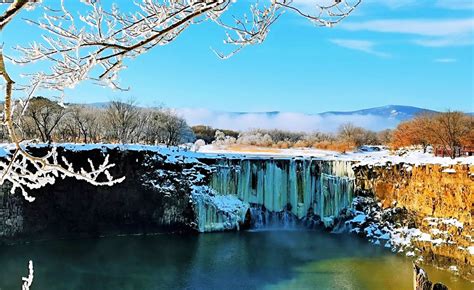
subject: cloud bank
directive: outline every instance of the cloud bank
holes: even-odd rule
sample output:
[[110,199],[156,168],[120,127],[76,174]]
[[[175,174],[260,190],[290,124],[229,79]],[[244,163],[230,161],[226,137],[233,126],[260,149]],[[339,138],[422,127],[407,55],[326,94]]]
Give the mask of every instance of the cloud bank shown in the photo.
[[311,132],[315,131],[328,132],[334,132],[344,123],[350,122],[358,126],[377,131],[389,128],[393,128],[400,122],[393,118],[374,115],[360,115],[356,114],[348,115],[327,114],[319,115],[312,115],[300,113],[287,113],[283,112],[275,113],[244,113],[240,114],[236,113],[221,112],[217,112],[205,109],[197,109],[184,108],[176,111],[185,118],[189,125],[206,125],[221,129],[244,130],[259,128],[264,129],[280,129],[285,130]]
[[389,57],[390,55],[386,53],[378,51],[374,48],[376,45],[376,43],[372,41],[363,40],[347,39],[330,39],[331,42],[342,47],[343,47],[364,52],[366,53],[375,55],[381,57]]
[[395,19],[373,20],[361,22],[349,22],[341,25],[341,28],[351,31],[366,31],[384,33],[394,33],[412,35],[419,38],[413,40],[414,43],[422,46],[435,47],[472,45],[473,41],[472,36],[474,32],[474,18],[467,18],[463,19]]

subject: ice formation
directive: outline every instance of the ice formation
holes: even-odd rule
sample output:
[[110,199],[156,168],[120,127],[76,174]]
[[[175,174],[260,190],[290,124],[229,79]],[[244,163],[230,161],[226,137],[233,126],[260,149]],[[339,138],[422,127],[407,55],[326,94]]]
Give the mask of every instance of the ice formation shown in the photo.
[[215,193],[215,191],[206,186],[194,186],[192,194],[196,212],[197,228],[199,232],[209,232],[239,229],[240,225],[244,220],[249,205],[243,202],[235,196],[231,195],[219,195]]
[[[308,158],[282,158],[278,159],[240,158],[231,159],[223,158],[216,161],[214,172],[208,186],[213,189],[211,195],[207,194],[198,195],[194,194],[198,209],[198,222],[200,231],[219,230],[238,228],[238,222],[243,223],[248,210],[253,225],[258,227],[278,221],[284,226],[292,225],[306,217],[318,216],[326,224],[332,224],[334,218],[338,216],[341,210],[351,206],[354,193],[354,181],[351,163],[346,161],[331,161]],[[234,204],[235,206],[221,206],[226,203]],[[225,217],[229,219],[224,222]]]

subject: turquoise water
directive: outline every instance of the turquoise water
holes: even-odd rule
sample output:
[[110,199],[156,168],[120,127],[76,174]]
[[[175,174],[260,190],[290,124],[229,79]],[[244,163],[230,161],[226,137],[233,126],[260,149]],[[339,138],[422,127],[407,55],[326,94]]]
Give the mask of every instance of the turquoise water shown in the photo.
[[[28,259],[33,259],[35,267],[35,277],[32,289],[231,289],[412,289],[411,261],[352,236],[335,235],[317,231],[251,231],[247,232],[217,233],[194,235],[176,235],[130,236],[87,239],[47,241],[21,245],[5,246],[0,247],[0,290],[21,289],[21,276],[26,276]],[[452,289],[473,289],[473,285],[446,272],[426,267],[431,279],[445,283]]]

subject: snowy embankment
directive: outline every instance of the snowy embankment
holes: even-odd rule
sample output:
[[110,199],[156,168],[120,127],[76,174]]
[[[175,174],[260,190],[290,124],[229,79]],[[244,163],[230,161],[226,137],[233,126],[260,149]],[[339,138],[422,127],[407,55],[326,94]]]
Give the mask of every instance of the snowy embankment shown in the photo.
[[[113,149],[125,151],[143,151],[154,152],[170,156],[169,162],[175,161],[195,162],[199,159],[206,158],[217,158],[221,157],[232,158],[268,158],[272,157],[289,158],[299,157],[310,158],[316,158],[326,160],[338,160],[355,161],[359,165],[374,165],[397,164],[402,163],[415,165],[432,164],[439,164],[447,166],[457,164],[469,164],[474,165],[474,156],[466,157],[460,157],[453,159],[445,157],[436,157],[429,153],[424,153],[419,150],[415,150],[407,151],[403,156],[399,156],[388,150],[375,146],[365,147],[360,151],[341,153],[334,151],[309,148],[282,149],[266,148],[257,151],[253,150],[229,150],[222,146],[206,145],[194,150],[195,148],[158,145],[122,144],[84,144],[68,143],[38,144],[30,143],[27,147],[36,148],[45,148],[49,146],[56,146],[69,151],[85,151],[99,149],[104,150],[109,150]],[[0,157],[7,156],[9,152],[15,149],[13,144],[8,143],[4,143],[0,145]],[[379,148],[376,150],[369,150],[372,148]]]
[[[467,256],[474,255],[474,239],[470,236],[466,237],[470,240],[471,246],[465,247],[456,244],[455,235],[462,231],[464,224],[456,219],[447,217],[446,218],[424,217],[420,228],[417,228],[412,225],[414,222],[412,214],[404,208],[394,207],[383,209],[381,205],[374,198],[360,197],[356,197],[353,202],[353,218],[344,222],[351,233],[355,233],[366,238],[375,245],[380,245],[390,249],[394,252],[406,255],[408,257],[414,257],[418,262],[423,262],[423,256],[426,244],[430,244],[435,247],[443,246],[455,246]],[[447,268],[454,273],[458,273],[458,267],[455,265],[451,265]]]
[[[439,164],[447,166],[458,164],[469,164],[474,165],[474,156],[466,157],[460,157],[453,159],[445,157],[437,157],[430,153],[424,153],[420,150],[411,150],[400,156],[382,147],[374,146],[363,146],[361,151],[342,153],[327,150],[308,148],[300,148],[286,149],[264,148],[256,149],[250,148],[236,151],[227,149],[225,147],[212,145],[201,146],[198,152],[201,153],[225,156],[235,156],[262,157],[297,157],[318,158],[332,160],[337,160],[356,161],[355,166],[374,165],[398,164],[402,163],[414,165],[435,164]],[[375,151],[370,149],[376,148]]]

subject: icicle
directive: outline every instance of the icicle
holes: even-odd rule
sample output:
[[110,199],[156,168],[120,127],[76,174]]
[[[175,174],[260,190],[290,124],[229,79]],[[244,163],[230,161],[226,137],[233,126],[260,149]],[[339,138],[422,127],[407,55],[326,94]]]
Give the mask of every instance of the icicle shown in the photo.
[[[300,220],[313,214],[318,215],[323,222],[330,224],[333,219],[338,216],[341,210],[351,206],[354,193],[354,173],[351,166],[351,162],[318,160],[308,158],[276,159],[224,159],[217,161],[216,170],[211,179],[210,186],[218,195],[231,195],[237,197],[243,202],[256,205],[265,208],[265,213],[286,213],[282,217],[289,222],[287,214],[291,214]],[[252,208],[251,213],[256,227],[268,224],[268,220]]]

